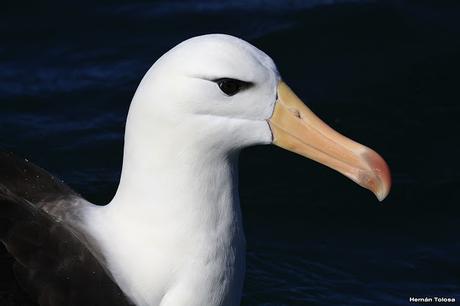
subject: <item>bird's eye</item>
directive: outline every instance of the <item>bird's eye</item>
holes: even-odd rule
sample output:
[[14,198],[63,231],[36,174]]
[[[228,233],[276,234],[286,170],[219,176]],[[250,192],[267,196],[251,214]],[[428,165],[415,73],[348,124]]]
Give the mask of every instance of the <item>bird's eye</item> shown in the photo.
[[242,81],[234,79],[228,78],[224,78],[216,80],[215,81],[219,87],[226,95],[231,96],[232,96],[238,93],[242,88],[246,87],[250,84],[249,83]]

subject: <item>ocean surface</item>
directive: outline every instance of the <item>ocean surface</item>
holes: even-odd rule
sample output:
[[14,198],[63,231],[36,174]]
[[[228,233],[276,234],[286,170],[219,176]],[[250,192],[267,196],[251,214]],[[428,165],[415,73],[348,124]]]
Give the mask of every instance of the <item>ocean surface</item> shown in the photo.
[[[393,173],[393,190],[382,204],[370,193],[328,168],[272,146],[261,146],[245,149],[240,157],[240,192],[248,249],[248,265],[242,305],[270,306],[293,305],[411,305],[409,297],[446,297],[460,299],[460,203],[459,199],[460,167],[460,2],[451,0],[375,1],[261,1],[112,1],[25,2],[3,3],[0,15],[0,147],[25,157],[58,176],[92,202],[102,204],[109,202],[116,189],[121,167],[124,125],[130,101],[142,76],[158,57],[185,38],[208,33],[226,33],[245,38],[274,58],[284,79],[318,115],[340,132],[376,150],[386,159]],[[32,305],[16,286],[11,273],[11,262],[3,248],[0,252],[0,305]]]

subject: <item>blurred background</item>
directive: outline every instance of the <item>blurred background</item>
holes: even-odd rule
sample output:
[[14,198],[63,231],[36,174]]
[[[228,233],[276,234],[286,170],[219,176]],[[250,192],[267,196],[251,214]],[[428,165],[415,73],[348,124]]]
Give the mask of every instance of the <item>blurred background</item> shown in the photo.
[[[330,169],[272,146],[253,147],[242,152],[240,163],[240,194],[248,246],[248,267],[242,305],[409,305],[409,297],[439,296],[460,298],[459,186],[460,48],[460,2],[456,0],[335,1],[331,0],[249,1],[107,1],[34,2],[20,1],[3,4],[0,15],[0,147],[25,157],[55,174],[92,202],[103,204],[109,202],[116,189],[121,167],[124,125],[130,101],[142,76],[158,57],[185,38],[208,33],[227,33],[247,40],[274,58],[284,79],[315,112],[338,131],[376,150],[386,159],[393,173],[394,185],[389,197],[381,204],[370,193]],[[16,286],[11,271],[11,262],[5,251],[0,249],[0,305],[32,305]]]

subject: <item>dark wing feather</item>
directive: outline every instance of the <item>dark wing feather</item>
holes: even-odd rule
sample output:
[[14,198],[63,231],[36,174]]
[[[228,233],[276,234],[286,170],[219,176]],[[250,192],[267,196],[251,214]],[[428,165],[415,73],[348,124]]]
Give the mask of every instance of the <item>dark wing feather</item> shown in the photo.
[[15,258],[14,273],[20,286],[32,296],[40,306],[119,305],[132,305],[119,288],[104,269],[100,258],[96,258],[87,246],[84,235],[72,223],[78,216],[78,205],[80,197],[67,186],[40,168],[27,161],[15,157],[11,154],[0,152],[0,238],[9,253]]

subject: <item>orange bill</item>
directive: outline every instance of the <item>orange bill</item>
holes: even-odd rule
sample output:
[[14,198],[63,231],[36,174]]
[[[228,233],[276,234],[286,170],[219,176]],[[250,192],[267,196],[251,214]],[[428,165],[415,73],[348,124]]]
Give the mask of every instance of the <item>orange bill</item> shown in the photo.
[[268,120],[273,134],[273,143],[278,146],[301,155],[325,165],[341,173],[363,187],[372,191],[381,202],[388,194],[391,186],[391,176],[388,166],[381,156],[371,149],[356,142],[342,135],[331,128],[314,114],[295,94],[282,80],[278,86],[278,97],[272,117]]

